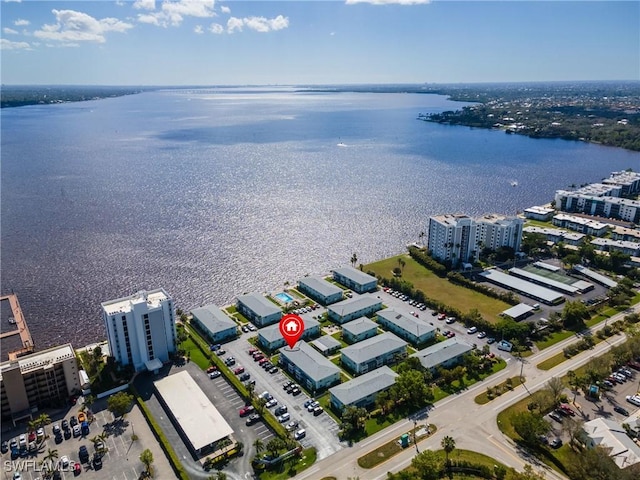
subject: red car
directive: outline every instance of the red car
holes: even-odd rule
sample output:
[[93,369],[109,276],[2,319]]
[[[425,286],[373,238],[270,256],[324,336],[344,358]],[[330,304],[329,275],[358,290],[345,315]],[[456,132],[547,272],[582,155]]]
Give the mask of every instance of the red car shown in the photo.
[[239,366],[234,370],[234,374],[238,375],[244,373],[245,369],[243,368],[245,367]]
[[79,463],[75,463],[73,469],[74,475],[76,476],[80,474],[81,472],[81,466]]
[[215,366],[210,366],[206,371],[206,373],[211,373],[216,370],[217,370],[217,367]]
[[560,410],[564,413],[571,416],[575,416],[575,412],[566,404],[561,404],[560,406]]
[[260,354],[261,355],[254,355],[254,357],[253,357],[255,362],[256,362],[260,361],[264,359],[264,356]]
[[252,349],[249,349],[248,353],[250,354],[248,355],[253,355],[258,352],[260,351],[256,348],[251,348]]
[[254,411],[254,407],[250,405],[244,407],[239,410],[239,416],[242,417],[248,416],[250,414]]

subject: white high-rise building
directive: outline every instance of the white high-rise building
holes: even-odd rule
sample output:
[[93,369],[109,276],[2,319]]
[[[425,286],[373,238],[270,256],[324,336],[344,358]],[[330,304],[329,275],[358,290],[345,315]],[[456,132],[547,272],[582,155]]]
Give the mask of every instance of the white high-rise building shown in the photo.
[[492,250],[496,250],[501,247],[512,247],[514,251],[518,251],[521,243],[524,223],[523,219],[516,217],[507,217],[495,215],[486,215],[476,220],[477,224],[477,242],[481,248],[489,248]]
[[168,361],[171,353],[175,352],[177,348],[174,305],[170,296],[162,288],[149,291],[142,291],[130,296],[102,303],[102,313],[107,332],[110,353],[120,365],[133,365],[136,371],[143,370],[148,362],[158,359],[163,363]]
[[471,262],[477,259],[482,249],[487,248],[495,250],[501,247],[512,247],[517,253],[521,244],[524,221],[520,218],[489,215],[476,219],[460,214],[447,214],[445,215],[433,216],[429,218],[427,247],[434,258],[440,261],[450,260],[454,266],[462,262]]
[[465,262],[477,255],[476,248],[476,225],[473,219],[465,215],[457,214],[446,214],[432,217],[429,218],[427,249],[432,252],[432,256],[441,261],[445,261],[450,260],[455,266],[459,262]]

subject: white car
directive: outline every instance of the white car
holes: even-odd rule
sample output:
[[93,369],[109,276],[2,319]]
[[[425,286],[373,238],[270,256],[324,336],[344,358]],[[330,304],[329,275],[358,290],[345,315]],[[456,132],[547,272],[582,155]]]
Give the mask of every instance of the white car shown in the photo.
[[268,408],[271,408],[277,405],[278,403],[276,399],[273,398],[267,402],[265,406]]
[[632,396],[626,396],[626,400],[636,406],[639,406],[640,408],[640,396],[636,395]]
[[468,334],[473,334],[477,332],[477,327],[473,326],[474,327],[469,328],[467,331]]
[[295,432],[294,437],[297,440],[299,440],[305,437],[306,435],[306,430],[304,429],[300,429]]
[[221,376],[221,372],[217,370],[213,371],[214,372],[209,373],[209,377],[210,379],[214,379],[220,376]]
[[486,332],[483,331],[481,332],[477,335],[477,338],[481,339],[486,337],[487,336]]
[[68,468],[70,463],[68,456],[62,456],[60,459],[59,463],[62,468]]
[[283,423],[284,423],[290,420],[290,415],[289,413],[285,413],[277,417],[278,422]]

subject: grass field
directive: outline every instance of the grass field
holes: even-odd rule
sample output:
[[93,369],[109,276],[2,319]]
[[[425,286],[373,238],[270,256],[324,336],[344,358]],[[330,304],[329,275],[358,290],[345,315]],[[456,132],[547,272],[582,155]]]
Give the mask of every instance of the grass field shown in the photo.
[[512,306],[508,304],[486,296],[478,292],[453,284],[446,279],[438,277],[431,271],[416,262],[407,253],[369,264],[364,267],[365,271],[372,271],[381,276],[388,278],[393,278],[392,269],[398,266],[398,259],[402,258],[405,262],[401,279],[411,282],[415,288],[421,290],[427,297],[435,299],[459,310],[466,313],[475,307],[487,321],[495,322],[499,320],[498,314]]
[[[475,397],[474,401],[479,404],[482,405],[490,402],[492,399],[490,399],[486,391]],[[522,384],[522,378],[519,376],[511,377],[511,390]],[[504,392],[508,391],[507,384],[506,380],[499,384],[492,387],[493,389],[497,388]],[[494,399],[498,397],[497,395],[492,398]]]
[[[358,465],[364,468],[369,469],[391,458],[403,450],[399,443],[399,438],[396,438],[391,441],[369,452],[358,459]],[[432,435],[437,431],[436,426],[432,424],[429,427],[430,434],[418,438],[419,441]],[[418,426],[417,428],[413,428],[407,432],[412,443],[413,441],[414,432],[425,427],[423,426]],[[408,447],[405,448],[413,448],[413,443]]]

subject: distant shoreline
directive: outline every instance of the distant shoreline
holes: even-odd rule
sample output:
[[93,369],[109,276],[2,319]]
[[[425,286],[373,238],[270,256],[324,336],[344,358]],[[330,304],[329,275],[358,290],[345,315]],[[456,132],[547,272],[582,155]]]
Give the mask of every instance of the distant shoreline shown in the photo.
[[156,89],[149,87],[120,87],[98,86],[3,86],[0,96],[0,108],[14,108],[26,106],[41,105],[47,105],[104,99],[136,94]]

